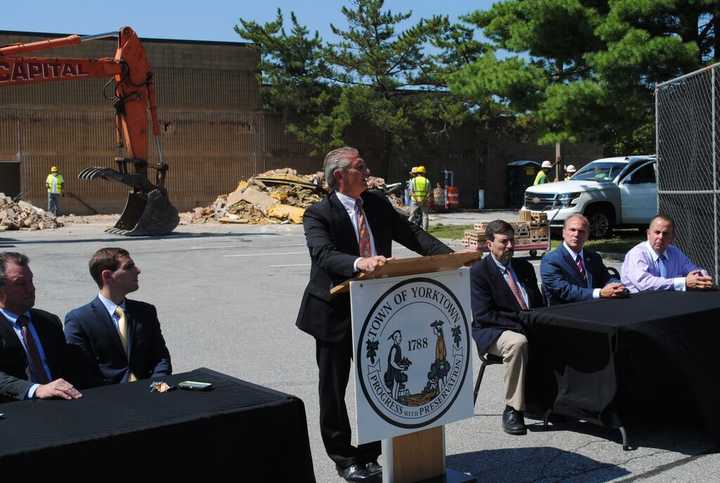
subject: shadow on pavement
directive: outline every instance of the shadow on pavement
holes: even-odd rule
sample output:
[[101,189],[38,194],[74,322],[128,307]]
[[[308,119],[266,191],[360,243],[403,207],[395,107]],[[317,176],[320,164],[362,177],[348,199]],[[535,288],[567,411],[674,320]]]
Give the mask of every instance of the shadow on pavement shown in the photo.
[[255,233],[250,232],[246,233],[177,233],[164,236],[129,236],[98,238],[84,238],[78,235],[78,238],[70,239],[22,240],[11,238],[0,238],[0,247],[9,247],[17,245],[32,244],[53,244],[62,243],[66,244],[77,243],[110,242],[116,242],[120,241],[125,242],[155,240],[190,239],[215,238],[224,237],[245,237],[284,236],[280,233]]
[[491,481],[495,483],[507,482],[556,481],[561,480],[591,482],[603,482],[629,475],[629,471],[617,465],[601,462],[580,454],[550,447],[530,447],[479,451],[447,456],[447,466],[455,470],[470,473],[481,481]]

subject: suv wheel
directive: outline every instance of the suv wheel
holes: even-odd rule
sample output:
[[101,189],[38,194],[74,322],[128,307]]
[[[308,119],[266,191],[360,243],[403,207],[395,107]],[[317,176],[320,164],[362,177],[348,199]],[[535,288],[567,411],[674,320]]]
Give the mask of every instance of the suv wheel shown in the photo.
[[612,222],[607,210],[601,208],[597,208],[588,212],[587,217],[590,223],[590,239],[601,239],[609,237],[612,231]]

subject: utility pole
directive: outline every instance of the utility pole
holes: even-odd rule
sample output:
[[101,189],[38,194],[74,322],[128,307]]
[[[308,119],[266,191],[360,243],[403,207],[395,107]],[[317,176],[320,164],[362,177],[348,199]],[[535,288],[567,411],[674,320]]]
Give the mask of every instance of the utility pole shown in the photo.
[[556,180],[561,182],[564,178],[565,173],[564,170],[564,164],[562,160],[561,151],[561,143],[557,142],[555,145],[555,160]]

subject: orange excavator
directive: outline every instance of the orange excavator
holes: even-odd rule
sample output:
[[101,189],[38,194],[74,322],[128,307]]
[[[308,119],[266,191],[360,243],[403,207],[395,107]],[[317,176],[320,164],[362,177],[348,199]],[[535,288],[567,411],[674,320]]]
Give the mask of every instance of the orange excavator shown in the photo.
[[[179,222],[177,209],[171,204],[165,186],[168,165],[163,159],[160,141],[160,132],[152,73],[143,47],[136,33],[129,27],[124,27],[118,32],[89,36],[73,35],[61,38],[0,47],[0,86],[23,85],[44,82],[98,78],[109,78],[107,86],[114,82],[114,93],[112,100],[116,116],[116,135],[117,147],[121,155],[115,158],[117,169],[105,167],[93,167],[82,170],[77,177],[81,179],[102,179],[122,183],[131,187],[125,207],[119,221],[108,232],[125,235],[164,235],[172,232]],[[75,45],[88,41],[109,37],[118,37],[118,45],[114,58],[99,58],[95,59],[24,57],[27,53]],[[148,111],[150,112],[153,136],[156,144],[159,160],[155,166],[148,166]],[[155,169],[154,183],[148,177],[148,168]]]

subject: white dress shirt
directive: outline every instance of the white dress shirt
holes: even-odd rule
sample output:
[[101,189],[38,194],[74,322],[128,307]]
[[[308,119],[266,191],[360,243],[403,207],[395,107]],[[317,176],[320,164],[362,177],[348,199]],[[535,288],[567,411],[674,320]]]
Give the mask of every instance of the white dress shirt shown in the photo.
[[[358,243],[359,245],[359,227],[357,226],[356,205],[356,200],[353,198],[337,191],[335,192],[339,200],[345,209],[353,226]],[[375,246],[372,230],[366,216],[365,219],[370,240],[371,255],[376,257],[377,253]],[[359,257],[355,260],[353,268],[356,273],[358,271],[357,264],[362,257]]]
[[116,312],[116,308],[119,307],[125,312],[125,300],[119,305],[116,304],[111,300],[105,297],[100,293],[98,293],[98,298],[102,303],[105,307],[114,323],[116,330],[119,328],[119,321],[120,317]]

